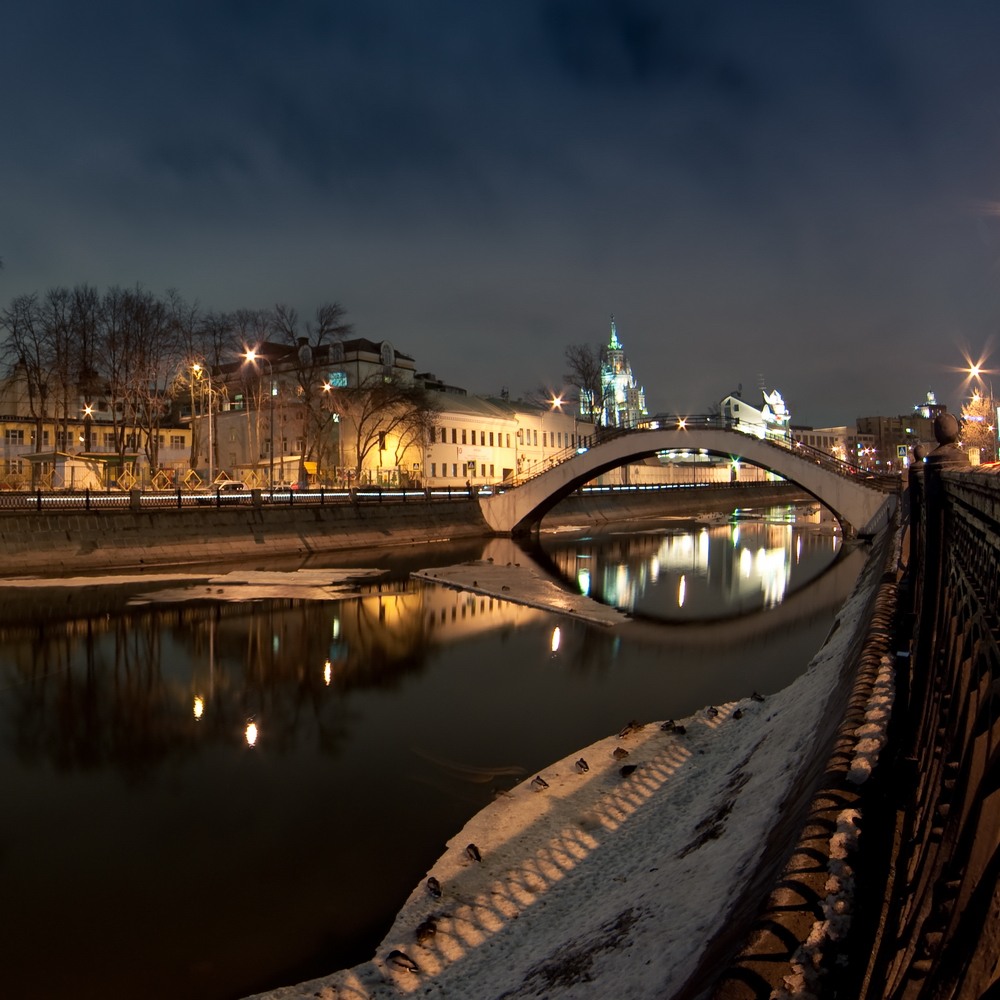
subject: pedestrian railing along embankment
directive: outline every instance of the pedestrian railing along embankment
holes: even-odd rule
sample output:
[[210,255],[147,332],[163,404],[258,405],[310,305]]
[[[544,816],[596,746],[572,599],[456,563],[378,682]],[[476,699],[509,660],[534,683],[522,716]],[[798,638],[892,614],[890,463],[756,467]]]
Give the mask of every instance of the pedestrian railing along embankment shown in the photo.
[[161,491],[106,491],[94,490],[72,491],[0,491],[0,514],[7,512],[89,510],[203,509],[207,507],[272,507],[327,506],[350,504],[391,504],[395,503],[467,501],[479,495],[479,487],[458,488],[394,489],[371,487],[352,489],[259,489],[231,490],[220,488],[211,491],[195,492],[183,490]]
[[896,699],[889,750],[880,779],[885,795],[883,817],[862,833],[874,842],[864,850],[874,857],[862,881],[873,926],[870,940],[863,940],[856,954],[871,956],[860,996],[865,1000],[994,997],[1000,978],[1000,724],[1000,471],[942,470],[927,464],[916,467],[910,481],[910,537],[908,570],[898,590]]

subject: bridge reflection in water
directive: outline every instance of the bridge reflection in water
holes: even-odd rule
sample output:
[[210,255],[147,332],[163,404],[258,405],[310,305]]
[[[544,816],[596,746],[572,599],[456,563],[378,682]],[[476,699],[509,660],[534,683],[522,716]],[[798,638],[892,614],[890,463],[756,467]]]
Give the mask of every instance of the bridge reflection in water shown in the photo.
[[567,585],[606,604],[646,617],[677,622],[725,618],[779,605],[793,592],[826,571],[841,550],[842,540],[833,523],[822,519],[818,505],[797,505],[734,512],[695,527],[662,524],[627,534],[611,530],[566,541],[565,535],[542,536],[541,543]]
[[[685,626],[674,633],[635,621],[619,634],[495,599],[388,577],[325,600],[234,601],[235,588],[193,585],[183,604],[113,609],[91,618],[0,628],[0,773],[8,816],[3,865],[5,903],[0,931],[7,946],[0,981],[4,995],[133,996],[214,1000],[308,978],[368,957],[401,903],[454,831],[517,777],[618,730],[627,719],[681,717],[701,706],[781,687],[805,667],[853,581],[821,600],[829,608],[778,621],[759,649],[747,649],[735,623],[761,630],[814,589],[796,592],[771,611],[733,620],[711,644],[708,626]],[[636,578],[647,572],[649,559],[615,539]],[[662,549],[663,537],[638,536],[635,550]]]

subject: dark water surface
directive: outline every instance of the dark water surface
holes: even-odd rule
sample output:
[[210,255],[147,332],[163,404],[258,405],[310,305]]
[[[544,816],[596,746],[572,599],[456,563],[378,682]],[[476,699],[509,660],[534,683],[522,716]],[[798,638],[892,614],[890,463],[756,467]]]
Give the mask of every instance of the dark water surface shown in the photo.
[[799,674],[820,645],[859,571],[865,552],[839,553],[839,537],[782,509],[706,526],[657,525],[625,534],[542,536],[542,563],[600,599],[634,609],[643,620],[614,631],[491,598],[415,583],[408,570],[485,556],[484,546],[358,554],[348,561],[387,569],[337,600],[214,601],[204,585],[191,602],[130,606],[111,588],[106,611],[63,621],[22,621],[0,627],[0,781],[5,819],[0,847],[0,996],[222,1000],[316,976],[370,957],[404,899],[464,823],[502,788],[628,723],[687,715],[703,705],[778,690]]

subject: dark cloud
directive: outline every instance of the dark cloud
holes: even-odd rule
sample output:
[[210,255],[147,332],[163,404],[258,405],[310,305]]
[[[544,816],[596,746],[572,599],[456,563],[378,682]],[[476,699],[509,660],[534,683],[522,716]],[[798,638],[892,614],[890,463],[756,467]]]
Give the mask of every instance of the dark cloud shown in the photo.
[[565,345],[605,337],[611,312],[654,408],[701,409],[737,383],[778,385],[799,418],[822,424],[908,409],[932,385],[948,398],[959,343],[983,343],[996,327],[999,230],[995,213],[999,70],[994,51],[1000,12],[985,4],[838,3],[671,3],[648,0],[513,0],[504,4],[369,2],[90,4],[42,0],[7,12],[3,85],[0,227],[0,297],[77,281],[177,289],[211,309],[294,302],[304,314],[331,297],[342,301],[360,334],[392,341],[442,377],[477,390],[524,389],[561,378]]

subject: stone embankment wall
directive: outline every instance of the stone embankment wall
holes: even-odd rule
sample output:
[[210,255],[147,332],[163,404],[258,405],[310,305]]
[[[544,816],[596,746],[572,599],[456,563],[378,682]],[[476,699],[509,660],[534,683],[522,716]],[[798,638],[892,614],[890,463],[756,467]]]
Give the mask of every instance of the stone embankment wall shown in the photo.
[[445,539],[483,536],[487,533],[477,500],[440,503],[421,502],[287,507],[279,506],[258,507],[242,506],[201,509],[169,509],[135,512],[127,510],[76,511],[6,514],[0,517],[0,572],[8,576],[33,573],[72,574],[178,565],[231,562],[243,558],[257,562],[271,556],[309,557],[319,552],[393,545],[402,546]]
[[[14,512],[0,513],[0,574],[11,576],[30,574],[73,574],[230,561],[275,556],[307,558],[320,552],[420,544],[490,535],[477,500],[426,501],[410,499],[382,502],[214,507],[178,509]],[[791,502],[803,494],[778,484],[731,487],[715,486],[631,494],[616,493],[613,498],[577,496],[565,501],[545,522],[576,521],[590,523],[729,510],[741,506]]]

